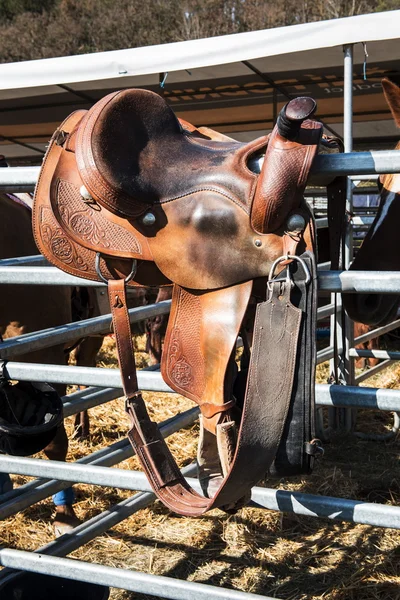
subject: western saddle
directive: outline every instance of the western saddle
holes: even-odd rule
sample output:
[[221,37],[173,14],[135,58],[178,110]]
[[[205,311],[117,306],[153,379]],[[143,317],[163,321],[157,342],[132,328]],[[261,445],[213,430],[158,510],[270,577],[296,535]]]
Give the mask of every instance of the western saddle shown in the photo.
[[[54,133],[43,163],[35,194],[33,214],[34,232],[38,248],[53,264],[72,275],[107,283],[127,410],[131,420],[129,438],[156,494],[169,508],[181,514],[195,516],[217,507],[233,511],[249,499],[249,490],[269,471],[287,473],[309,472],[318,446],[314,440],[315,297],[314,232],[313,219],[302,196],[322,132],[322,124],[310,119],[317,106],[310,97],[293,99],[284,107],[271,134],[243,144],[207,128],[197,128],[177,118],[162,96],[142,89],[131,89],[108,94],[88,111],[80,110],[70,115]],[[201,412],[201,429],[198,460],[200,477],[205,495],[217,491],[210,499],[192,490],[181,474],[155,423],[150,420],[138,386],[125,294],[126,285],[153,286],[173,285],[172,306],[161,364],[162,376],[172,389],[199,404]],[[245,346],[240,372],[235,363],[235,347],[240,332]]]

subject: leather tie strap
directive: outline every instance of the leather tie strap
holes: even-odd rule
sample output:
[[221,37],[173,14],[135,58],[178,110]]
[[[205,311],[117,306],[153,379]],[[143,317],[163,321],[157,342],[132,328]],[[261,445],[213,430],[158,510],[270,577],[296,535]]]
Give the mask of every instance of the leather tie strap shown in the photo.
[[[292,391],[297,349],[297,341],[303,312],[290,303],[291,281],[271,283],[270,299],[258,305],[255,326],[254,348],[250,364],[249,381],[243,408],[243,414],[235,454],[228,473],[215,496],[211,499],[204,498],[191,488],[181,474],[156,424],[150,419],[138,386],[129,319],[123,280],[111,280],[109,284],[109,296],[122,381],[126,398],[126,409],[132,422],[128,437],[156,494],[169,509],[186,516],[198,516],[213,508],[230,505],[243,496],[264,476],[273,460],[280,440],[286,418]],[[268,389],[267,399],[259,391]],[[280,376],[285,371],[285,378]]]

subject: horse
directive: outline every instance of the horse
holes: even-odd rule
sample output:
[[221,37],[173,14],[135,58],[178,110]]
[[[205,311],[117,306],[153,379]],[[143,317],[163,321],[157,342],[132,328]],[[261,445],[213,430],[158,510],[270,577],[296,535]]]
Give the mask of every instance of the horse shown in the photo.
[[[379,183],[380,189],[380,202],[377,214],[350,268],[352,270],[361,270],[372,271],[376,270],[395,271],[400,270],[400,253],[396,248],[397,225],[400,221],[400,174],[387,174],[380,176]],[[389,323],[395,319],[400,305],[400,294],[377,294],[365,293],[363,294],[345,294],[343,298],[344,306],[350,318],[368,325],[379,326]],[[382,84],[385,97],[397,126],[400,127],[400,88],[388,79],[383,79]],[[400,151],[400,141],[395,149]]]

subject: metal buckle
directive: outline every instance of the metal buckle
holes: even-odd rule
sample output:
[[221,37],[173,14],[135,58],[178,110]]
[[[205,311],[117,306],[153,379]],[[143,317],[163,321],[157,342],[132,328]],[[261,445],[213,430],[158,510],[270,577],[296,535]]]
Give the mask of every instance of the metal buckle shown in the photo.
[[[95,261],[95,266],[96,272],[99,277],[104,283],[108,285],[109,280],[105,278],[101,272],[100,265],[101,252],[97,252],[96,254]],[[132,259],[132,267],[131,271],[128,275],[124,280],[125,284],[129,283],[132,280],[136,273],[137,269],[137,263],[136,259]]]
[[[287,254],[282,256],[275,260],[271,267],[268,278],[269,281],[272,281],[274,276],[274,272],[279,263],[285,261],[290,260],[294,260],[300,263],[303,269],[306,276],[305,284],[308,285],[311,281],[311,276],[308,268],[305,262],[299,256]],[[292,282],[288,269],[286,280]]]

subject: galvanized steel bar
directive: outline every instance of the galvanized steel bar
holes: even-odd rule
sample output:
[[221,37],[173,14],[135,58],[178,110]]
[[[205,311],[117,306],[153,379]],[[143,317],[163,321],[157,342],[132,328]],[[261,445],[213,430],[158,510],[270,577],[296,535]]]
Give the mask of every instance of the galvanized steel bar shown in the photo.
[[[120,388],[121,384],[120,375],[118,369],[111,369],[65,366],[16,363],[7,363],[7,370],[10,378],[35,381],[47,381],[55,383],[73,382],[83,385],[93,385],[95,381],[100,386]],[[316,384],[317,404],[323,406],[350,406],[362,408],[378,408],[382,410],[398,410],[400,398],[400,390],[388,390],[373,388],[359,388],[355,386],[332,386]],[[138,372],[139,386],[143,391],[158,391],[174,393],[172,389],[163,381],[160,373],[142,370]],[[364,399],[361,403],[357,401],[358,396]],[[59,368],[62,373],[57,373]],[[343,400],[341,405],[339,399]],[[390,403],[385,405],[386,401]]]
[[74,398],[73,394],[64,397],[63,404],[63,410],[64,418],[74,415],[82,411],[87,410],[108,402],[122,396],[124,390],[117,388],[106,388],[104,389],[97,389],[94,391],[85,390],[87,393],[81,397]]
[[[358,292],[362,293],[366,292],[384,294],[400,293],[400,271],[318,271],[318,278],[319,290],[326,291],[348,293]],[[64,285],[70,286],[81,285],[99,287],[104,287],[106,285],[71,276],[54,267],[21,267],[0,267],[0,284]]]
[[319,271],[318,278],[319,290],[346,293],[358,293],[396,294],[400,294],[400,271]]
[[[400,528],[400,507],[366,503],[359,501],[313,495],[287,491],[255,487],[252,491],[252,501],[258,505],[269,509],[317,517],[322,516],[340,520],[354,521],[354,511],[358,505],[363,505],[364,510],[358,509],[356,522],[396,528]],[[153,491],[145,474],[139,471],[129,471],[122,469],[111,469],[99,466],[62,463],[58,461],[46,461],[38,459],[6,456],[0,456],[0,471],[32,476],[42,472],[45,463],[48,472],[71,482],[132,490]],[[199,483],[197,479],[188,478],[188,483],[197,491],[201,491]],[[324,512],[328,506],[330,513]],[[324,513],[319,512],[322,506]]]
[[[392,360],[384,360],[383,362],[379,363],[373,367],[366,370],[364,372],[359,375],[355,377],[355,385],[359,385],[359,384],[380,372],[385,369],[392,364]],[[400,408],[400,401],[399,403],[399,410]]]
[[208,600],[212,599],[229,600],[277,600],[267,596],[238,591],[220,587],[176,579],[169,577],[148,574],[131,570],[105,566],[100,564],[44,555],[20,550],[2,549],[0,553],[0,564],[7,567],[27,570],[48,575],[54,575],[80,581],[118,588],[162,598],[185,600]]
[[39,175],[40,167],[10,167],[1,169],[0,176],[0,190],[4,192],[8,192],[12,193],[33,191]]
[[317,265],[317,270],[319,271],[330,270],[330,261],[325,261],[327,262],[319,263]]
[[[310,180],[311,185],[313,180],[313,175],[318,175],[318,181],[320,182],[322,176],[328,179],[340,175],[354,176],[371,175],[376,175],[388,173],[396,173],[400,172],[400,152],[395,150],[386,150],[382,151],[369,151],[365,152],[318,155],[315,159],[312,168]],[[11,192],[22,191],[24,192],[33,190],[37,180],[40,169],[40,167],[11,167],[6,169],[2,169],[0,173],[0,190]],[[263,158],[259,159],[259,169],[261,170]]]
[[321,307],[317,309],[317,320],[322,320],[332,315],[334,311],[334,305],[332,304],[328,304],[328,305]]
[[360,344],[364,343],[381,335],[383,335],[399,327],[400,327],[400,318],[386,325],[377,328],[372,330],[367,333],[360,336],[354,339],[354,345]]
[[343,52],[344,50],[344,93],[343,116],[343,135],[344,149],[346,153],[351,153],[353,149],[353,44],[344,45]]
[[336,407],[363,408],[368,409],[378,409],[384,411],[395,412],[400,410],[400,390],[352,386],[338,385],[316,384],[316,402],[317,406]]
[[374,350],[370,350],[353,348],[349,350],[352,357],[363,357],[381,359],[400,360],[400,352],[398,351]]
[[360,175],[374,175],[400,172],[400,151],[374,151],[351,153],[343,153],[328,155],[317,155],[314,161],[311,173],[310,182],[312,185],[313,179],[313,175],[323,176],[327,178],[334,177],[341,175],[345,176]]
[[[119,370],[110,368],[86,367],[81,367],[62,365],[48,365],[32,363],[12,362],[7,362],[5,367],[7,376],[11,379],[34,381],[46,381],[50,383],[56,383],[121,388],[122,386]],[[144,391],[165,392],[174,393],[172,389],[164,383],[159,373],[141,369],[138,373],[139,388]]]
[[370,226],[373,222],[375,218],[374,216],[353,216],[351,220],[353,226],[358,226],[356,227],[365,226]]
[[290,512],[300,515],[322,518],[327,518],[337,521],[346,521],[380,527],[400,529],[400,507],[326,496],[321,496],[303,493],[257,487],[252,489],[252,500],[257,506],[282,512]]
[[[89,335],[111,332],[112,319],[110,314],[100,316],[43,330],[22,335],[4,340],[0,347],[0,357],[4,359],[8,359],[18,355],[27,353],[56,345],[56,344],[70,342]],[[130,322],[133,323],[159,315],[169,313],[171,304],[171,299],[154,304],[135,308],[129,310]]]
[[[344,151],[348,153],[352,152],[353,148],[353,44],[344,46],[344,113],[343,117],[344,133]],[[349,350],[354,344],[354,323],[344,311],[342,300],[342,296],[338,296],[338,312],[337,316],[338,322],[338,340],[343,339],[342,357],[341,366],[343,372],[339,374],[340,380],[343,375],[347,385],[354,385],[355,381],[355,370],[354,361],[350,356]],[[349,219],[353,212],[353,184],[350,178],[347,176],[346,204],[344,242],[344,261],[342,265],[344,269],[348,270],[353,259],[353,226]],[[344,412],[344,421],[345,431],[348,433],[352,430],[354,417],[352,409],[346,409]]]
[[318,365],[332,359],[334,355],[334,350],[332,346],[330,346],[318,352],[317,353],[317,363]]
[[49,264],[46,258],[40,254],[39,255],[35,255],[12,258],[2,259],[0,261],[0,266],[16,266],[29,265],[44,266]]
[[23,266],[17,267],[4,267],[0,266],[0,284],[9,284],[24,285],[28,284],[41,285],[64,285],[73,287],[78,286],[102,287],[106,288],[106,284],[88,280],[70,275],[54,267]]

